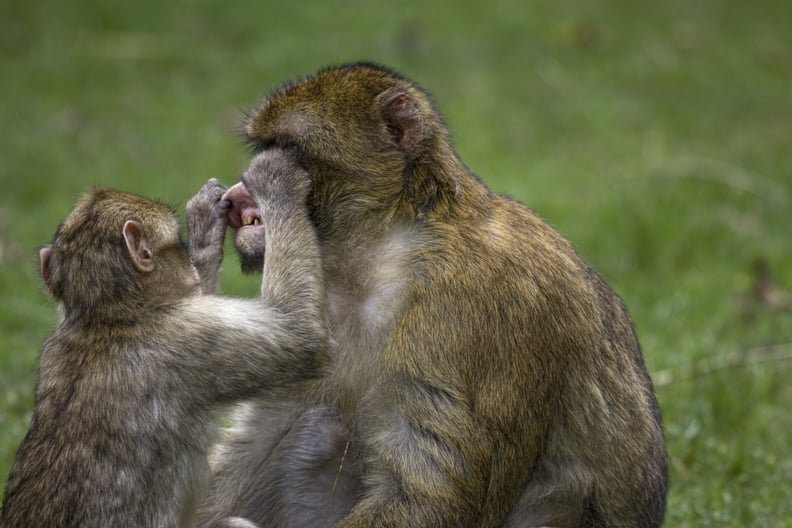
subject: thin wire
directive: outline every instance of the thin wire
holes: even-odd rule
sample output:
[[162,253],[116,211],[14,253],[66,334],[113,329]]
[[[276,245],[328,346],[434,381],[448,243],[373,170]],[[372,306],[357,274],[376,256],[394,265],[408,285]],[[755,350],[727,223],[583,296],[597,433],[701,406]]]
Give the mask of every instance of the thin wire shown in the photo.
[[[329,516],[331,506],[334,495],[343,467],[344,462],[347,455],[348,449],[350,444],[349,440],[347,440],[339,465],[337,473],[335,477],[326,506],[325,511],[323,517],[323,524],[327,523]],[[325,524],[328,526],[330,524]]]

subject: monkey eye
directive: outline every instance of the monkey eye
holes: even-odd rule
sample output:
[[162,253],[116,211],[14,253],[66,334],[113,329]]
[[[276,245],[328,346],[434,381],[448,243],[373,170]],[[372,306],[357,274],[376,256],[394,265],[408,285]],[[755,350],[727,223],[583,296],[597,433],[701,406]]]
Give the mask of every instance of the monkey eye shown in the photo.
[[273,145],[274,141],[273,139],[263,139],[255,137],[251,137],[247,139],[248,144],[252,149],[254,153],[260,153],[269,148]]
[[286,150],[298,150],[298,144],[290,138],[285,136],[279,136],[275,138],[271,147],[274,147]]
[[272,136],[274,137],[260,138],[253,138],[252,142],[255,152],[259,153],[272,148],[277,148],[285,150],[299,150],[297,143],[291,138],[284,136]]

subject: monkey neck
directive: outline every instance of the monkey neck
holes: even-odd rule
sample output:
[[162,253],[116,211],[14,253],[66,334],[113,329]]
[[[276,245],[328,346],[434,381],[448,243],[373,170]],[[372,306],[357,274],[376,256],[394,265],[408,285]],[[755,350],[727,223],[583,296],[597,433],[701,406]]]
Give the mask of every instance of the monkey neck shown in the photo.
[[56,296],[60,302],[59,307],[65,321],[77,324],[94,324],[98,325],[111,324],[133,317],[135,313],[141,313],[144,308],[144,295],[140,284],[128,270],[121,270],[108,266],[96,266],[81,274],[72,271],[70,276],[72,280],[65,286],[60,287]]
[[157,317],[165,310],[187,296],[200,294],[200,286],[189,281],[165,280],[159,273],[140,281],[119,280],[105,286],[95,285],[81,289],[81,294],[63,299],[60,307],[64,320],[83,326],[123,325],[129,322],[138,322],[148,315]]
[[347,181],[334,175],[313,181],[316,186],[312,195],[312,216],[321,238],[334,243],[342,243],[346,239],[355,239],[361,234],[373,239],[389,229],[392,224],[407,220],[411,222],[427,217],[447,213],[458,199],[461,192],[476,193],[475,187],[483,187],[459,159],[445,136],[437,135],[423,149],[417,159],[409,159],[402,153],[386,161],[380,160],[372,161],[355,176],[355,181]]
[[65,324],[83,327],[96,327],[125,325],[127,321],[135,321],[139,319],[141,313],[145,313],[146,309],[143,303],[139,302],[128,296],[124,301],[95,297],[62,304],[61,308]]
[[[390,196],[388,200],[351,203],[341,200],[327,203],[315,209],[317,229],[321,245],[326,276],[336,278],[352,291],[365,291],[364,278],[375,275],[369,268],[387,248],[387,254],[417,250],[423,243],[423,232],[437,228],[447,233],[450,229],[462,229],[469,224],[471,216],[486,214],[481,208],[486,207],[489,191],[464,165],[449,148],[445,151],[435,148],[436,158],[416,163],[404,173],[404,184],[400,192]],[[404,240],[412,238],[409,244],[398,244],[398,248],[390,247],[394,240]],[[411,227],[406,235],[406,226]]]

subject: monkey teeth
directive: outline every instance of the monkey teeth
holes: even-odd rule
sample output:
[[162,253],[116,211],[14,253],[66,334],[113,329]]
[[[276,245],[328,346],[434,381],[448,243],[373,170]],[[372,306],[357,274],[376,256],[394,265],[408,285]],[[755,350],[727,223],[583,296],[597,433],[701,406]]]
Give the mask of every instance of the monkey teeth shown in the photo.
[[249,226],[251,225],[256,226],[261,225],[261,219],[255,216],[246,216],[246,217],[242,219],[242,225],[245,226]]

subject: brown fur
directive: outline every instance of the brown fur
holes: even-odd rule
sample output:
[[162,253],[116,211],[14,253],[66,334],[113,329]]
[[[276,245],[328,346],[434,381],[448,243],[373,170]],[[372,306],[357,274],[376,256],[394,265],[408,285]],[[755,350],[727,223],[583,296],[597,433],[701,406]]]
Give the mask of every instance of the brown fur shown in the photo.
[[[295,151],[313,182],[308,206],[319,236],[327,287],[332,365],[301,401],[273,404],[262,401],[243,410],[214,457],[212,492],[201,513],[203,522],[231,514],[278,526],[395,527],[477,526],[656,527],[663,521],[667,481],[667,461],[658,407],[624,303],[562,236],[524,205],[488,190],[465,166],[454,151],[442,121],[422,89],[394,72],[376,65],[362,63],[330,68],[277,90],[249,115],[244,130],[257,151],[285,148]],[[241,253],[254,253],[255,246],[236,244]]]
[[[57,231],[51,248],[42,249],[42,269],[46,283],[60,304],[62,320],[41,349],[35,407],[29,431],[20,446],[7,482],[0,522],[5,527],[193,526],[195,505],[209,476],[205,452],[212,433],[214,412],[221,406],[266,392],[285,395],[318,373],[326,342],[317,240],[306,215],[303,175],[290,160],[273,154],[254,161],[248,182],[258,197],[274,172],[280,175],[281,186],[296,185],[304,190],[295,200],[268,208],[266,219],[279,230],[272,234],[264,274],[267,284],[259,301],[201,295],[200,278],[179,238],[178,222],[167,208],[146,198],[101,188],[84,196]],[[203,271],[219,272],[226,212],[220,199],[224,189],[211,181],[188,206],[192,254]],[[228,519],[224,526],[254,526],[240,519]],[[288,274],[279,258],[288,263]]]

